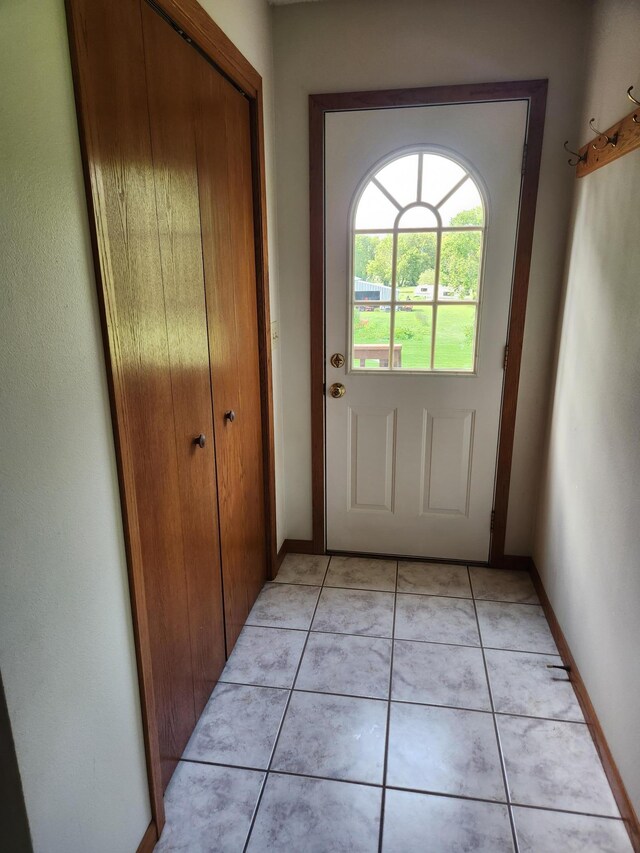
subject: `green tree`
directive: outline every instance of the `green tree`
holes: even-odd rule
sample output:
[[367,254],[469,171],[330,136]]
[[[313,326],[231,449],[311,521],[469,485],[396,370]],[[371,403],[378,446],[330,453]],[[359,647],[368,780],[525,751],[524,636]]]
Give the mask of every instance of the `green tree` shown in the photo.
[[366,264],[366,277],[369,281],[390,285],[392,276],[392,254],[393,242],[392,235],[386,235],[384,238],[376,239],[376,243],[374,257]]
[[436,249],[437,244],[435,235],[431,233],[419,233],[415,234],[398,234],[397,263],[397,285],[402,286],[417,285],[422,274],[429,270],[435,270]]
[[[482,244],[482,234],[478,231],[462,231],[443,233],[440,266],[440,286],[450,288],[458,298],[477,298]],[[482,226],[483,214],[481,206],[459,213],[451,219],[451,226],[475,225]]]
[[357,234],[355,237],[354,254],[354,275],[358,278],[365,279],[367,275],[367,265],[375,256],[376,246],[380,239],[373,236],[364,234]]
[[[418,285],[422,276],[431,272],[431,277],[435,268],[436,242],[435,235],[428,233],[398,234],[397,265],[397,286]],[[376,240],[374,257],[366,263],[366,278],[371,281],[390,285],[392,277],[392,265],[393,243],[392,234]]]

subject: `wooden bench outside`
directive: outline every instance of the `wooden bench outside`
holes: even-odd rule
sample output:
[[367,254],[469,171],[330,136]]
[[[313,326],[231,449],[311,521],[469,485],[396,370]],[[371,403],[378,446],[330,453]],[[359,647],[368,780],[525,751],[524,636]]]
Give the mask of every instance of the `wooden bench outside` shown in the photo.
[[[383,344],[354,344],[354,362],[358,361],[361,368],[365,368],[367,359],[378,361],[380,367],[389,367],[389,345]],[[393,351],[393,367],[401,367],[402,344],[394,344]]]

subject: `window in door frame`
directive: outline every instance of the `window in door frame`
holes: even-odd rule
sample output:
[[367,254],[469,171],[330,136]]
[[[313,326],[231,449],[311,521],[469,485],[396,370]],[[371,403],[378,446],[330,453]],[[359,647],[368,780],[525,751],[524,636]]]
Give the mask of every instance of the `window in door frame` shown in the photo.
[[[405,146],[391,151],[368,168],[364,176],[358,183],[350,205],[348,221],[348,282],[347,373],[362,375],[369,373],[377,375],[409,375],[473,377],[477,375],[478,348],[481,320],[486,238],[490,215],[489,194],[485,183],[475,167],[465,158],[457,152],[444,146],[426,143],[418,145]],[[390,301],[382,300],[381,304],[390,306],[390,353],[394,342],[395,314],[404,301],[397,298],[396,286],[397,264],[397,238],[402,233],[409,233],[400,228],[400,220],[407,210],[417,205],[422,205],[433,210],[437,218],[437,226],[429,231],[435,233],[437,241],[434,292],[432,300],[414,301],[410,303],[413,307],[432,306],[432,319],[430,349],[430,367],[413,369],[394,366],[394,358],[389,356],[387,368],[354,367],[353,331],[354,311],[358,302],[354,297],[355,240],[359,233],[377,234],[391,232],[394,240],[392,268],[392,293]],[[421,155],[430,154],[439,156],[452,162],[466,173],[464,181],[471,180],[478,193],[482,207],[482,224],[474,228],[443,225],[437,209],[451,197],[455,196],[453,186],[435,207],[418,199],[420,192],[417,187],[416,202],[407,203],[398,213],[392,229],[374,228],[358,229],[355,224],[360,202],[365,191],[385,167],[403,158],[414,154]],[[476,298],[472,300],[441,300],[439,296],[441,248],[442,235],[446,233],[462,233],[470,230],[481,233],[480,258]],[[437,309],[442,305],[461,305],[474,305],[476,309],[474,329],[472,369],[436,368],[435,364],[437,336]],[[421,161],[417,175],[417,181],[420,185],[423,180]],[[422,230],[417,228],[411,234]]]

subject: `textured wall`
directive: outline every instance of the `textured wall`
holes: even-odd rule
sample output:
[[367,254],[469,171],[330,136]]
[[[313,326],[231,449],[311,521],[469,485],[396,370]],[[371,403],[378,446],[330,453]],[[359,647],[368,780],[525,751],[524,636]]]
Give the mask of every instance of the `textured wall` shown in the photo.
[[308,93],[549,77],[550,83],[546,130],[519,403],[507,542],[507,551],[530,555],[548,387],[572,184],[561,142],[574,135],[582,82],[582,62],[588,15],[582,0],[544,0],[534,5],[518,0],[489,0],[480,4],[454,0],[445,3],[432,0],[333,0],[275,8],[277,168],[282,358],[287,381],[283,389],[286,484],[287,537],[309,538],[311,533],[311,501],[309,381],[308,162]]
[[[640,151],[636,151],[575,183],[574,218],[569,240],[566,280],[544,479],[539,505],[534,558],[592,700],[617,763],[636,808],[640,813],[640,741],[638,734],[640,699],[640,448],[640,239]],[[588,139],[587,120],[593,115],[605,129],[632,109],[624,91],[632,84],[640,91],[640,3],[627,0],[600,0],[596,5],[580,143]]]

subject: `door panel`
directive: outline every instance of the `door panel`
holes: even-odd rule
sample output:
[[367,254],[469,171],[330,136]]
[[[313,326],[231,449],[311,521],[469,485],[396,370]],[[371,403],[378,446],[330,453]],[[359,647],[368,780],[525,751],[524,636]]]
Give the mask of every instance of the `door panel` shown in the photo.
[[438,412],[431,412],[424,410],[424,421],[423,465],[424,475],[421,492],[422,513],[436,512],[467,515],[471,469],[473,425],[475,412],[462,410],[442,410]]
[[350,509],[392,511],[395,462],[396,410],[360,407],[356,409],[350,406],[348,410],[348,438],[350,458]]
[[185,574],[179,466],[159,243],[155,188],[148,114],[142,26],[138,0],[102,4],[93,2],[74,6],[80,71],[79,86],[82,103],[90,185],[103,297],[104,322],[111,358],[119,444],[125,478],[126,524],[138,566],[142,567],[143,589],[137,589],[138,600],[145,601],[153,679],[154,719],[150,724],[150,739],[157,729],[163,785],[167,783],[195,723],[189,621],[189,605]]
[[[205,62],[200,59],[198,85],[200,104],[197,143],[199,185],[215,431],[227,647],[229,654],[266,577],[266,559],[259,360],[249,104],[244,97]],[[235,419],[231,420],[224,414],[233,411]]]
[[[142,5],[148,90],[148,98],[160,250],[178,459],[185,579],[188,597],[195,716],[201,713],[225,664],[225,648],[218,524],[208,342],[202,252],[195,132],[198,102],[195,88],[199,57],[149,6]],[[205,447],[198,447],[193,439],[200,434],[205,435]]]
[[[343,382],[347,395],[340,399],[326,398],[326,481],[327,543],[328,549],[479,561],[488,560],[506,341],[521,183],[521,167],[528,106],[523,101],[328,112],[325,128],[326,354],[343,353],[348,361],[342,370],[326,364],[326,383]],[[356,227],[372,235],[371,264],[351,255],[351,225],[356,193],[376,167],[402,153],[413,156],[416,149],[450,156],[447,167],[438,172],[435,159],[416,159],[417,202],[402,212],[415,195],[403,194],[401,171],[394,162],[384,166],[383,186],[369,185],[370,209],[378,214],[358,221]],[[381,452],[381,439],[357,448],[357,482],[370,484],[373,500],[368,508],[354,498],[353,412],[372,410],[395,411],[393,451]],[[467,266],[441,263],[445,253],[461,254],[475,223],[464,218],[482,200],[472,183],[476,183],[486,199],[482,253],[466,255]],[[432,232],[419,249],[440,259],[425,279],[418,279],[411,266],[418,232]],[[384,272],[384,241],[395,228],[402,230],[388,250],[388,272]],[[457,196],[446,189],[460,180],[465,190]],[[457,289],[457,276],[468,278],[467,290]],[[471,330],[452,329],[462,316]],[[399,307],[390,305],[394,280]],[[474,179],[464,185],[465,169]],[[472,318],[478,316],[474,338]]]

